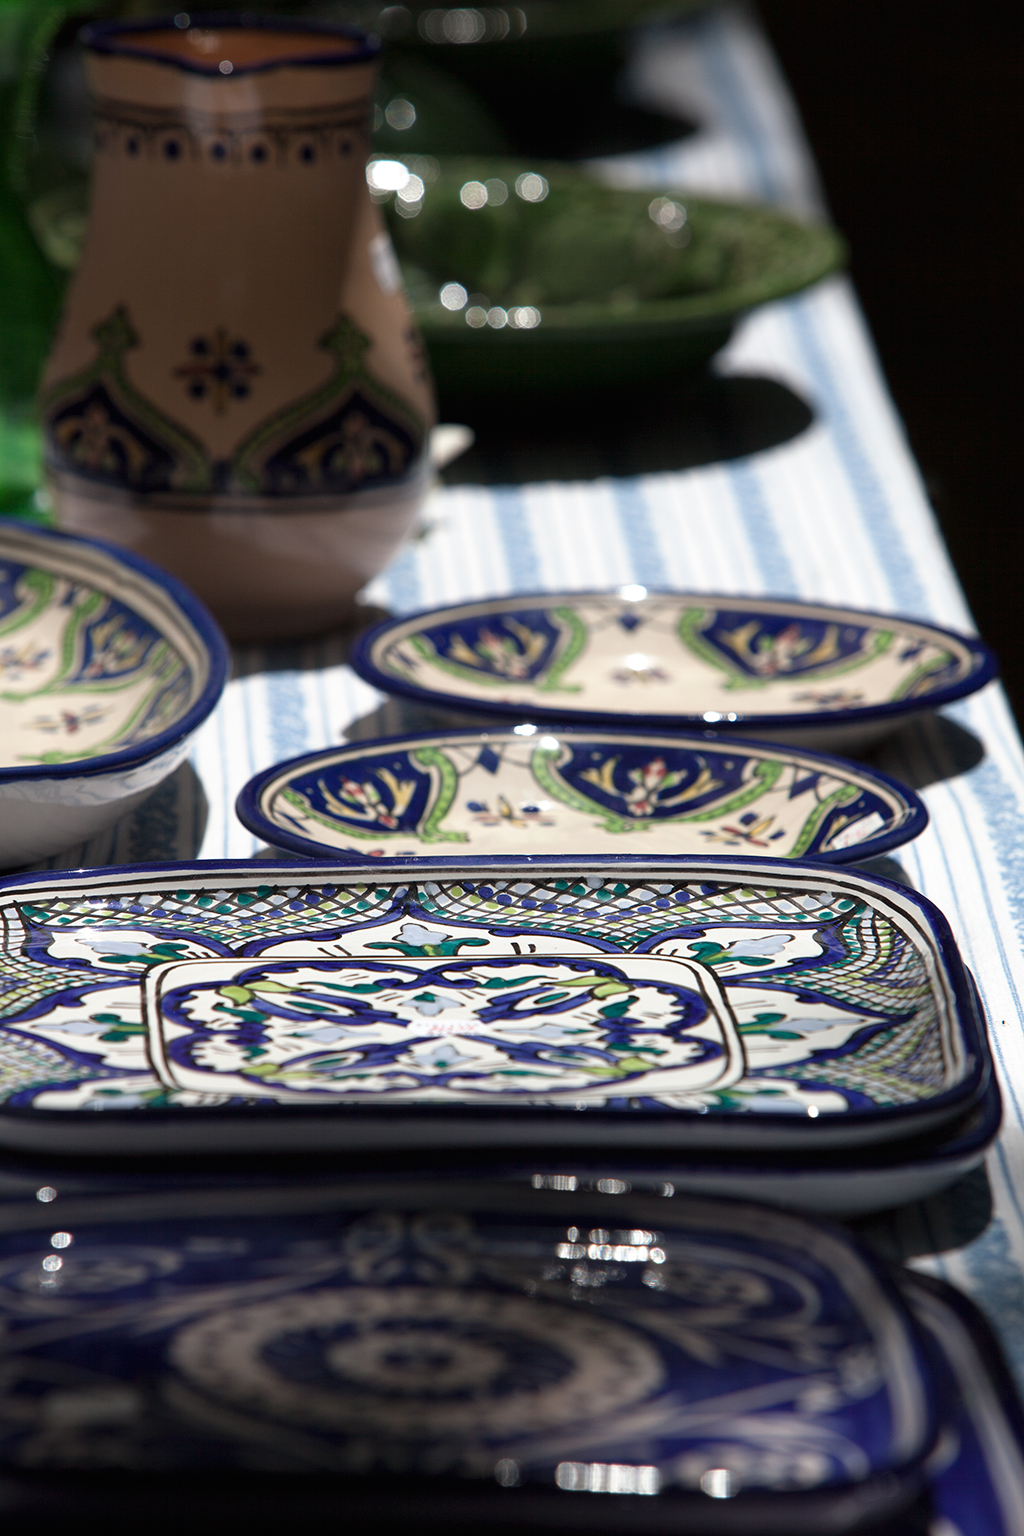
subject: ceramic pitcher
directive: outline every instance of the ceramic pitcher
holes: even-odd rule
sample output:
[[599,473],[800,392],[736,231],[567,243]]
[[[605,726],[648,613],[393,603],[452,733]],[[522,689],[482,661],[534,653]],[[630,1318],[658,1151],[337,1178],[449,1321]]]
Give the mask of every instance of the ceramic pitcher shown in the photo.
[[392,556],[414,521],[424,488],[426,440],[435,415],[432,388],[387,232],[366,186],[367,131],[378,43],[342,26],[267,18],[180,15],[169,20],[99,23],[83,32],[95,101],[96,155],[88,233],[40,393],[49,479],[60,525],[129,546],[183,577],[238,639],[310,634],[350,618],[355,594]]

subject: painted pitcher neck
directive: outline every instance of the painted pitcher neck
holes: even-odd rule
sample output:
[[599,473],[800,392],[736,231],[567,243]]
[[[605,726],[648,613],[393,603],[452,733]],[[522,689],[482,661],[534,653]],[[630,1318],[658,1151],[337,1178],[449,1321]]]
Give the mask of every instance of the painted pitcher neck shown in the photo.
[[380,38],[356,28],[330,22],[244,13],[179,13],[174,16],[92,23],[79,32],[80,41],[91,53],[109,58],[130,59],[227,82],[237,77],[287,68],[316,69],[341,69],[374,61],[380,50]]
[[217,152],[206,131],[243,125],[293,137],[296,130],[319,131],[343,104],[353,122],[369,116],[379,41],[349,27],[244,15],[227,18],[204,17],[180,26],[173,20],[99,22],[82,30],[101,139],[107,118],[124,118],[124,106],[133,108],[141,126],[157,126],[157,119],[172,121],[182,113],[210,152]]

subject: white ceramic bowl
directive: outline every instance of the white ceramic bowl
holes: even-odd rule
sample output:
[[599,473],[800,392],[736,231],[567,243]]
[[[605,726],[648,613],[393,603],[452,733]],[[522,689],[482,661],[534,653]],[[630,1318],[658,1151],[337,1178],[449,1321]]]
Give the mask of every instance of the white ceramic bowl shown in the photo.
[[230,652],[209,612],[179,581],[139,557],[95,541],[0,519],[0,868],[33,863],[92,836],[131,810],[180,764],[187,753],[191,736],[219,700],[227,675]]

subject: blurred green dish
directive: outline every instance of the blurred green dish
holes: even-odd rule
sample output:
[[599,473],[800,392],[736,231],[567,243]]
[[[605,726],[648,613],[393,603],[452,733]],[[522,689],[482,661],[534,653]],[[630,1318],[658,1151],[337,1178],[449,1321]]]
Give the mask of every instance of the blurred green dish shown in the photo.
[[[795,293],[837,269],[845,259],[844,241],[829,225],[801,223],[769,207],[708,201],[679,193],[616,189],[560,166],[495,160],[438,160],[410,156],[406,161],[375,161],[368,173],[387,209],[389,224],[443,400],[473,395],[618,387],[704,363],[724,345],[740,315],[760,304]],[[404,167],[410,179],[389,193],[382,184],[401,181]]]
[[579,36],[618,31],[653,20],[660,20],[706,8],[713,0],[523,0],[515,6],[448,7],[422,1],[413,5],[387,6],[380,14],[378,24],[386,37],[438,45],[480,45],[523,42],[543,38]]
[[[387,40],[385,74],[392,75],[414,105],[431,93],[418,90],[411,71],[426,65],[472,96],[504,140],[503,146],[473,130],[457,142],[458,154],[510,153],[572,160],[640,150],[681,137],[692,125],[678,118],[632,101],[625,74],[634,29],[642,23],[675,18],[706,9],[714,0],[526,0],[518,6],[444,7],[420,0],[415,5],[387,5],[376,24]],[[387,146],[405,152],[423,149],[436,154],[448,152],[449,141],[425,142],[423,129],[436,126],[436,113],[434,123],[414,126],[415,136]],[[408,75],[413,88],[411,97],[401,78]],[[385,123],[380,130],[390,140]]]

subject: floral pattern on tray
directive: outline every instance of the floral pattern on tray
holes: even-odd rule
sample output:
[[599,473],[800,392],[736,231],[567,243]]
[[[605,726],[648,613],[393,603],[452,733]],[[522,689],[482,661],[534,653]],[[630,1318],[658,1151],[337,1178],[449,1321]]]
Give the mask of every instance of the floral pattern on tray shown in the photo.
[[207,885],[185,870],[177,881],[119,877],[105,894],[94,879],[7,892],[2,901],[4,962],[0,977],[0,1081],[7,1106],[62,1110],[276,1103],[476,1103],[845,1116],[865,1110],[921,1104],[965,1083],[976,1069],[941,960],[915,914],[878,894],[867,897],[862,880],[808,874],[791,888],[706,877],[443,876],[405,884],[304,873]]

